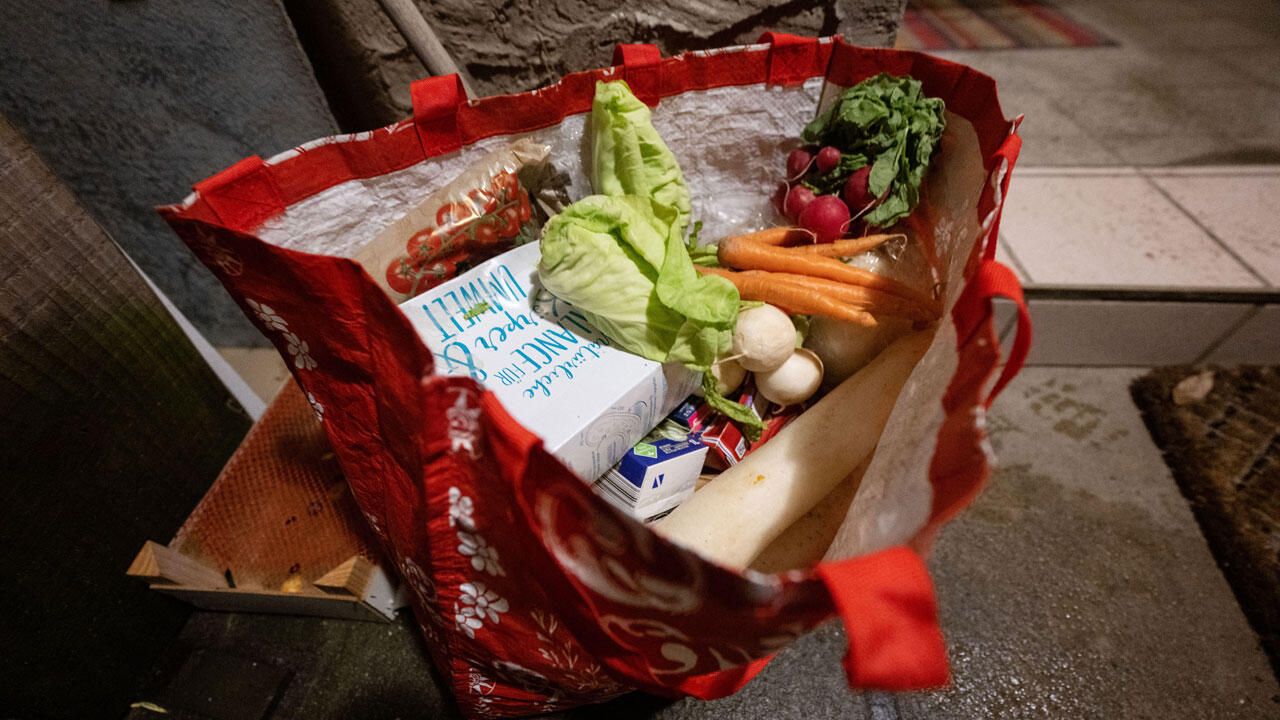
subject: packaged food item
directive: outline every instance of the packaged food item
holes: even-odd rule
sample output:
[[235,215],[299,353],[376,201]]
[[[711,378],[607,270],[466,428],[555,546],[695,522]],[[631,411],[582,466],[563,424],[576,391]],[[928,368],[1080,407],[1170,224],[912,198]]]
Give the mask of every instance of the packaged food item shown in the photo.
[[688,432],[699,432],[715,416],[715,412],[703,398],[696,395],[691,395],[679,404],[667,418],[678,424]]
[[581,477],[593,481],[610,468],[698,386],[699,375],[677,363],[661,364],[618,349],[570,305],[538,289],[535,279],[540,247],[534,242],[495,257],[400,306],[434,355],[437,374],[470,376],[493,392],[514,418],[544,440],[547,449]]
[[737,464],[748,452],[747,440],[741,428],[728,417],[719,416],[700,433],[700,440],[708,449],[706,464],[709,468],[716,470],[724,470]]
[[650,442],[641,442],[624,455],[621,461],[602,476],[593,486],[596,492],[623,511],[646,522],[657,520],[673,510],[693,494],[708,450],[695,436],[682,440],[660,439]]
[[355,258],[397,303],[410,299],[517,245],[536,240],[543,220],[530,197],[530,188],[520,178],[546,178],[549,147],[524,138],[494,151],[443,187],[437,190],[371,241]]

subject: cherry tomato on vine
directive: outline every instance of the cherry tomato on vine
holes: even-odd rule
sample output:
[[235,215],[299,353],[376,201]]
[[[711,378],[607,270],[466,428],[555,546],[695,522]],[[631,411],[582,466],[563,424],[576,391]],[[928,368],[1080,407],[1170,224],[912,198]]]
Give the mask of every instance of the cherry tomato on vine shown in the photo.
[[411,294],[416,280],[416,274],[404,259],[398,258],[391,261],[386,271],[385,275],[388,286],[394,291],[401,294]]

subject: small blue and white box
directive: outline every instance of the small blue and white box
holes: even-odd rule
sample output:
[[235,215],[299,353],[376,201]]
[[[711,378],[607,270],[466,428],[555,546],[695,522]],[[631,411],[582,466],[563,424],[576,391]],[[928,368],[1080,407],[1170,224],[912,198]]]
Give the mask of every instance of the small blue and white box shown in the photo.
[[694,437],[681,440],[659,439],[638,444],[624,455],[621,461],[601,477],[595,484],[595,490],[613,505],[633,516],[646,522],[658,519],[689,498],[693,493],[707,453],[707,447]]

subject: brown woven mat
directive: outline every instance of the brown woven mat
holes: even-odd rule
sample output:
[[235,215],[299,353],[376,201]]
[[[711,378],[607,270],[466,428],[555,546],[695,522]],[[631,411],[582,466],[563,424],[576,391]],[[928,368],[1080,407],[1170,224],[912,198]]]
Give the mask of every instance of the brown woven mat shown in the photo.
[[1131,385],[1131,394],[1183,493],[1187,497],[1216,558],[1268,654],[1274,671],[1280,678],[1280,367],[1177,366],[1157,368]]

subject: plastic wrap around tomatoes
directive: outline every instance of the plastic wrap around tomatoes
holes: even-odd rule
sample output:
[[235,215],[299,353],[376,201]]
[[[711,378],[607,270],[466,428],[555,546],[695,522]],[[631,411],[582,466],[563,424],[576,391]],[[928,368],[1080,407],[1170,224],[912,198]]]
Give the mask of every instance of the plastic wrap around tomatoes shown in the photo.
[[413,234],[406,243],[405,254],[391,260],[385,271],[386,283],[396,292],[410,296],[416,295],[452,278],[477,263],[513,247],[524,226],[533,217],[529,195],[514,172],[502,171],[493,175],[487,187],[471,188],[461,200],[443,203],[435,212],[435,224]]

